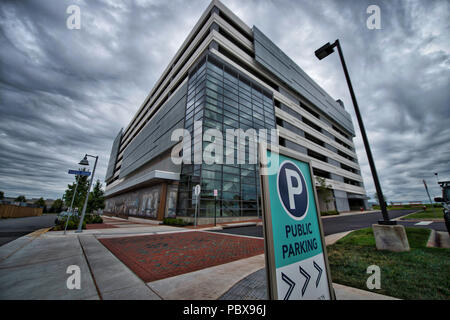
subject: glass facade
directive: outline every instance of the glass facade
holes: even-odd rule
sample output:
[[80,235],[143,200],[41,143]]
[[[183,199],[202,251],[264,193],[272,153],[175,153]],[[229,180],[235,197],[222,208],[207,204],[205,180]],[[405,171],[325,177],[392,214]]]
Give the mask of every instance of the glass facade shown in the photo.
[[[194,217],[195,205],[193,198],[193,189],[195,185],[200,184],[202,189],[199,208],[199,217],[218,217],[261,216],[260,203],[260,192],[258,168],[256,164],[248,164],[253,152],[247,142],[245,148],[245,164],[237,164],[237,143],[233,143],[233,149],[229,148],[229,143],[226,139],[226,129],[240,129],[246,131],[250,129],[268,129],[268,139],[270,139],[270,130],[275,128],[274,106],[272,94],[265,91],[255,83],[215,57],[208,55],[200,60],[191,72],[189,76],[188,94],[185,118],[185,128],[190,132],[192,139],[192,151],[191,159],[192,163],[194,159],[194,153],[203,151],[211,142],[202,142],[202,135],[209,129],[217,129],[223,134],[223,164],[205,164],[204,158],[202,164],[183,164],[180,179],[177,209],[177,216]],[[202,134],[193,129],[195,121],[201,121]],[[226,156],[235,158],[234,164],[226,164]],[[214,200],[214,190],[218,190],[218,197]],[[195,149],[203,146],[202,150]],[[227,153],[226,149],[233,151]]]

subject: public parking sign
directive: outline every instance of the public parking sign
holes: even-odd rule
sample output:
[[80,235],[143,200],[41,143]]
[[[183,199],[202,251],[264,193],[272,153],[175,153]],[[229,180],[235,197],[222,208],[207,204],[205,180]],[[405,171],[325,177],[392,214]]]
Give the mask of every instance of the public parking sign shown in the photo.
[[[272,171],[270,175],[261,175],[261,182],[263,199],[266,266],[268,281],[269,295],[271,299],[283,300],[306,300],[319,299],[326,300],[335,298],[329,270],[325,244],[319,212],[317,207],[318,203],[309,160],[288,152],[284,152],[275,154],[270,150],[260,148],[260,159],[270,159],[278,154],[278,168]],[[272,164],[277,163],[271,160]]]

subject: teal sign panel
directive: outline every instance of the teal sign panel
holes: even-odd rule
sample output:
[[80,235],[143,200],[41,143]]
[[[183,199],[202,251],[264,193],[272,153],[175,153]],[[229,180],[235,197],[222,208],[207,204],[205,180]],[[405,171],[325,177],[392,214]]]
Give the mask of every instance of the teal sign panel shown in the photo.
[[[299,260],[308,258],[323,252],[322,248],[321,241],[317,210],[314,197],[314,193],[309,166],[307,163],[280,155],[280,166],[277,175],[268,175],[271,208],[275,256],[276,268],[290,264]],[[268,151],[268,157],[270,157],[270,151]]]
[[[278,295],[278,299],[331,299],[327,271],[327,267],[321,235],[318,209],[316,205],[314,187],[309,164],[294,158],[279,154],[279,166],[276,174],[267,176],[268,185],[267,185],[270,202],[270,216],[272,228],[274,263],[276,271],[276,283]],[[271,159],[271,151],[267,149],[267,158]]]

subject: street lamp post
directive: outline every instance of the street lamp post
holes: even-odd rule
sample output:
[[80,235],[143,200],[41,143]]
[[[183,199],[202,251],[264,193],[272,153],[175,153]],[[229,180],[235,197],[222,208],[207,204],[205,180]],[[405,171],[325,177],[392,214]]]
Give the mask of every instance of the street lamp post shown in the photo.
[[70,216],[67,216],[65,228],[64,233],[65,236],[67,228],[70,217],[73,213],[73,205],[74,201],[78,186],[79,183],[77,179],[78,175],[76,175],[76,184],[72,199],[69,211],[70,212]]
[[85,216],[89,195],[93,180],[94,179],[95,171],[98,159],[98,156],[94,156],[86,154],[84,158],[80,161],[80,165],[88,166],[89,164],[87,157],[90,157],[95,158],[95,162],[94,167],[92,172],[92,176],[90,181],[82,211],[82,215],[79,224],[77,231],[74,232],[77,233],[81,233],[82,231],[82,226]]
[[366,151],[375,186],[379,201],[382,215],[384,219],[379,221],[379,224],[386,225],[394,225],[397,223],[395,221],[391,221],[388,214],[386,205],[377,173],[375,165],[371,151],[369,143],[365,130],[356,98],[346,65],[341,47],[338,39],[332,44],[328,43],[323,46],[314,52],[316,56],[319,60],[321,60],[329,55],[334,52],[334,47],[337,47],[341,62],[345,75],[346,79],[350,92],[356,115],[357,119],[360,129]]

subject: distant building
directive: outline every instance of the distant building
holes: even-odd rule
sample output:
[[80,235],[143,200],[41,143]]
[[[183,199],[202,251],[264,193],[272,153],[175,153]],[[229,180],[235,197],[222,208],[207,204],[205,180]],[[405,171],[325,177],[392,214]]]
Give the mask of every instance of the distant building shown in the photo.
[[[324,199],[320,199],[320,209],[346,211],[369,207],[353,139],[355,134],[350,114],[345,109],[342,101],[333,99],[296,64],[256,27],[250,28],[219,1],[212,1],[147,97],[128,126],[117,134],[113,144],[106,177],[106,204],[105,213],[141,217],[161,220],[165,217],[177,217],[192,221],[194,213],[193,187],[199,183],[202,187],[199,216],[199,223],[211,223],[215,215],[219,221],[234,221],[261,217],[260,190],[257,165],[191,164],[175,165],[171,160],[171,150],[178,142],[171,141],[171,132],[180,127],[194,134],[194,122],[200,122],[203,130],[214,128],[224,131],[228,129],[279,129],[279,144],[281,150],[289,150],[308,157],[311,161],[315,176],[324,178],[327,185],[332,185],[333,199],[326,205]],[[214,198],[214,189],[218,194],[216,202]],[[194,136],[193,143],[202,137]]]

